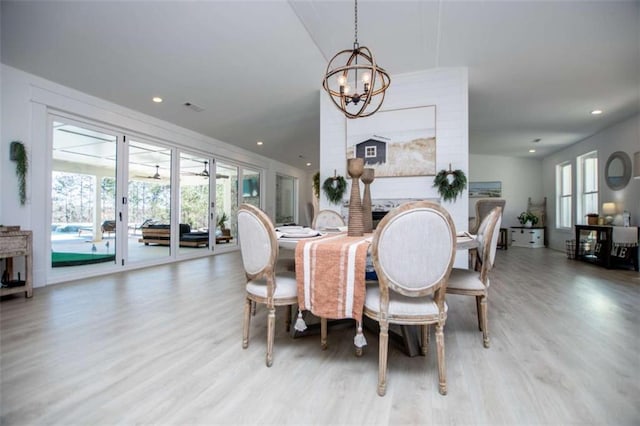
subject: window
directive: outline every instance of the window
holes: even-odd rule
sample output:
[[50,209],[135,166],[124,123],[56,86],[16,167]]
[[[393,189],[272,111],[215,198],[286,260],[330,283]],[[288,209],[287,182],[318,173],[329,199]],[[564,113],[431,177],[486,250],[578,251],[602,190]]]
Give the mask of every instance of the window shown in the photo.
[[296,195],[295,191],[296,187],[296,179],[288,176],[276,175],[276,223],[296,223],[296,216],[295,212],[296,208]]
[[365,148],[365,158],[375,158],[377,155],[377,147],[375,146],[368,146],[366,147]]
[[586,215],[590,213],[598,213],[599,209],[598,184],[598,168],[597,151],[593,151],[577,158],[577,191],[579,195],[577,202],[577,219],[575,223],[586,224]]
[[556,228],[570,228],[572,225],[571,219],[572,215],[571,207],[572,195],[572,170],[571,163],[564,163],[556,166],[556,192],[557,196],[556,209]]

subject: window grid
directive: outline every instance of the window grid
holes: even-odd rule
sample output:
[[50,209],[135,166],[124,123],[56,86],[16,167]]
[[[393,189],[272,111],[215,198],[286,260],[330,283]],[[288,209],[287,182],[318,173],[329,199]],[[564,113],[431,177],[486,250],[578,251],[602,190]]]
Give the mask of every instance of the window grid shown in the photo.
[[571,220],[572,213],[571,209],[572,191],[572,181],[571,177],[572,173],[572,168],[570,163],[558,164],[556,171],[557,196],[556,219],[556,228],[571,228],[572,225]]
[[373,146],[367,146],[365,149],[365,158],[373,158],[377,156],[377,147]]
[[578,193],[579,195],[577,209],[577,218],[576,223],[587,224],[586,215],[592,213],[599,213],[599,207],[598,169],[597,151],[593,151],[577,158],[578,170]]

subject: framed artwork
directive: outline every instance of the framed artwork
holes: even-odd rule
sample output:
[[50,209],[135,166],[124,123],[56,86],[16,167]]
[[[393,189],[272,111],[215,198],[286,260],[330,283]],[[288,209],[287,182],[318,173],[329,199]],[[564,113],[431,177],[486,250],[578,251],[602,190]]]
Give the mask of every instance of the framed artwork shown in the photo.
[[490,198],[495,197],[499,199],[502,195],[501,181],[496,181],[492,182],[469,182],[469,198]]
[[375,177],[432,176],[436,174],[436,106],[431,106],[420,107],[385,111],[379,112],[370,117],[347,121],[347,143],[346,152],[347,158],[363,158],[366,167],[375,169]]

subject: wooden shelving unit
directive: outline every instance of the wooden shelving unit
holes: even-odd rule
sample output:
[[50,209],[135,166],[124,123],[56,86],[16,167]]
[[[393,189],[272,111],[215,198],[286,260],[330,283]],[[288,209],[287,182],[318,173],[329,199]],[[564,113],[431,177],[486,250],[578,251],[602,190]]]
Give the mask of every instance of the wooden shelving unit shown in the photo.
[[27,298],[31,298],[33,293],[32,286],[32,232],[17,230],[12,227],[0,228],[0,259],[4,259],[4,268],[2,271],[3,275],[12,283],[19,282],[17,276],[14,276],[13,263],[13,259],[17,257],[25,257],[25,276],[19,278],[24,284],[6,287],[7,283],[3,283],[0,289],[0,296],[23,292]]

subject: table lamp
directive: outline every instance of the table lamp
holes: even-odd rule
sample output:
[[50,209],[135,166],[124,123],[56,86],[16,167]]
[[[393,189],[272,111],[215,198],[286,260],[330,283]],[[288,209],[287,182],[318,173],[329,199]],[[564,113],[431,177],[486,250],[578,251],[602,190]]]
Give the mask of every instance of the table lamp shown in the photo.
[[616,207],[615,203],[611,202],[607,202],[602,204],[602,211],[605,216],[605,223],[608,225],[612,224],[613,220],[613,216],[611,215],[615,215],[616,211]]

